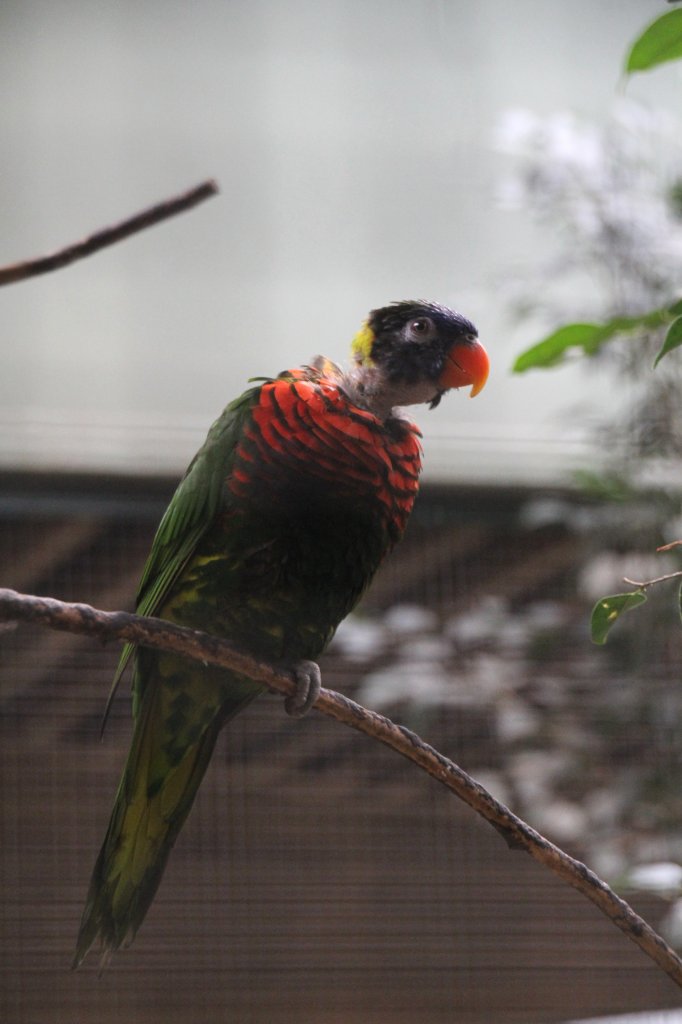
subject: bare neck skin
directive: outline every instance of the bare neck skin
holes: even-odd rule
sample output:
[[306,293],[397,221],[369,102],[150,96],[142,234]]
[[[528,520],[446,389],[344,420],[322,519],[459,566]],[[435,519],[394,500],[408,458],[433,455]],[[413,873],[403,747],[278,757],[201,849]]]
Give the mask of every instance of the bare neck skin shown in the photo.
[[372,413],[383,422],[400,407],[428,403],[435,397],[437,390],[433,382],[422,380],[414,382],[390,382],[380,367],[357,366],[345,376],[345,384],[352,399]]

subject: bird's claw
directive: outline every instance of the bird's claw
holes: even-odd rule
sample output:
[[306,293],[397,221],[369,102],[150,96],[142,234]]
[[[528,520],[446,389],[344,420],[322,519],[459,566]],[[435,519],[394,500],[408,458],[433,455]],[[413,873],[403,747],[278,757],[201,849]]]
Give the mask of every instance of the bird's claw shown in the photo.
[[302,660],[293,665],[293,675],[296,686],[296,693],[285,698],[285,709],[288,715],[299,718],[307,714],[318,698],[321,688],[321,675],[319,667],[315,662]]

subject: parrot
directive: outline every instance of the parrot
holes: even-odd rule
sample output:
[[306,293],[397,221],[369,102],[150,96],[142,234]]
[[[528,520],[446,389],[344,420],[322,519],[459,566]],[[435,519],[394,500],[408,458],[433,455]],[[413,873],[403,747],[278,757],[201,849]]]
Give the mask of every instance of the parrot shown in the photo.
[[[436,301],[397,301],[370,313],[351,343],[352,365],[345,371],[324,356],[272,378],[259,378],[218,417],[189,466],[159,524],[137,591],[136,612],[213,634],[289,670],[297,687],[284,708],[295,717],[306,713],[320,694],[321,678],[317,661],[341,622],[361,598],[382,561],[402,536],[417,494],[422,454],[419,430],[402,409],[419,403],[434,408],[448,390],[470,386],[471,397],[482,391],[489,373],[489,358],[471,321]],[[81,920],[73,966],[78,967],[98,939],[104,964],[115,951],[132,942],[155,896],[171,850],[188,815],[223,726],[262,692],[262,685],[229,669],[208,666],[169,652],[127,645],[122,653],[109,701],[129,661],[133,661],[132,690],[133,735],[104,840],[94,867]]]

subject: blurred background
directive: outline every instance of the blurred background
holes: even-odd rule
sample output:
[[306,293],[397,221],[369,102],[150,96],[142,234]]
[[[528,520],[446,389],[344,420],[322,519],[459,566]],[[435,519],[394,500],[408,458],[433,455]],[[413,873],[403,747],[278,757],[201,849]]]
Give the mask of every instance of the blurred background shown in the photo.
[[[368,310],[395,299],[423,297],[451,304],[476,322],[494,365],[488,387],[474,403],[456,392],[432,412],[417,410],[425,445],[424,487],[407,536],[323,660],[324,681],[415,729],[539,829],[601,873],[673,942],[682,942],[682,778],[679,615],[672,590],[657,592],[599,648],[589,643],[589,611],[598,596],[677,568],[675,554],[655,555],[655,546],[682,536],[676,480],[682,443],[675,355],[651,375],[651,336],[554,370],[511,376],[514,356],[560,324],[637,312],[674,299],[682,240],[681,67],[674,64],[622,83],[627,45],[665,6],[657,0],[373,0],[50,2],[5,0],[0,7],[1,265],[47,253],[211,176],[222,193],[197,209],[62,271],[3,289],[0,391],[0,585],[113,608],[130,607],[154,530],[180,474],[216,416],[253,376],[273,374],[321,352],[340,362]],[[680,1005],[678,989],[604,918],[396,756],[316,715],[293,724],[274,697],[264,697],[229,726],[136,944],[99,975],[94,964],[68,971],[91,866],[103,835],[130,733],[128,695],[122,686],[103,743],[98,728],[118,653],[79,638],[21,627],[1,633],[0,1017],[16,1023],[215,1021],[530,1024]]]

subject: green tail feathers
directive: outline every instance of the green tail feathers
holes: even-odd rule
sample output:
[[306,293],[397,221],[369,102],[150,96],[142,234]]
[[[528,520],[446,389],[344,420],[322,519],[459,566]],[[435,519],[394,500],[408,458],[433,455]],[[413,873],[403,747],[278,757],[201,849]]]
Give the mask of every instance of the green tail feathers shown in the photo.
[[132,941],[156,893],[170,852],[189,811],[212,754],[220,725],[209,728],[199,742],[189,747],[184,756],[162,781],[158,782],[136,771],[136,762],[148,746],[149,720],[147,716],[137,727],[130,757],[121,782],[105,839],[94,868],[78,937],[74,966],[79,965],[97,937],[101,936],[103,956]]
[[[119,787],[105,838],[94,868],[79,931],[73,966],[78,967],[97,938],[101,939],[103,963],[117,948],[131,943],[149,908],[161,880],[168,856],[186,819],[213,752],[217,738],[224,722],[260,692],[252,682],[246,689],[242,680],[231,680],[237,684],[225,701],[226,672],[203,669],[200,675],[195,667],[170,656],[155,655],[159,675],[141,696],[131,748]],[[198,693],[191,692],[198,681]]]

